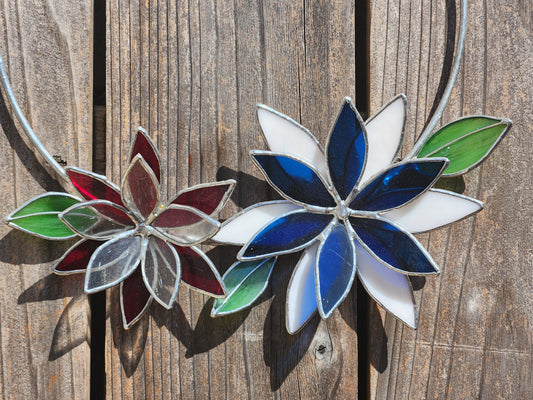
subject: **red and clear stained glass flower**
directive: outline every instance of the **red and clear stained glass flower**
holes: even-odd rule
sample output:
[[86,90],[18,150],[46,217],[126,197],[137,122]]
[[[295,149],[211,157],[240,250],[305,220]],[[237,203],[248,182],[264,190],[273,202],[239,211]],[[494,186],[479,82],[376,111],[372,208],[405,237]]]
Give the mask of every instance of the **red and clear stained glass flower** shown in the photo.
[[231,180],[195,186],[180,192],[168,202],[163,202],[160,193],[160,157],[153,143],[143,130],[139,129],[132,147],[130,161],[120,189],[102,176],[75,168],[66,168],[70,179],[85,201],[75,204],[58,215],[62,222],[83,238],[70,249],[66,253],[55,266],[55,272],[61,275],[86,271],[85,288],[86,293],[94,293],[120,284],[120,298],[124,327],[128,328],[139,320],[154,299],[167,309],[171,308],[177,296],[180,281],[195,289],[214,297],[222,297],[226,294],[224,284],[215,266],[198,246],[217,232],[220,225],[213,217],[223,207],[234,187],[235,181]]

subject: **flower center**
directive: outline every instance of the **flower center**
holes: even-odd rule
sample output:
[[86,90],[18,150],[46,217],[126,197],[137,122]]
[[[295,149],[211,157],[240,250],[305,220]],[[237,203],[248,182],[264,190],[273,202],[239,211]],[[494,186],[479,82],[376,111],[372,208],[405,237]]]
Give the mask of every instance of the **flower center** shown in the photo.
[[346,220],[350,215],[350,209],[342,202],[340,202],[335,209],[334,214],[339,220]]
[[137,235],[145,237],[151,235],[152,233],[153,228],[150,226],[144,223],[140,223],[136,228],[136,230],[135,230]]

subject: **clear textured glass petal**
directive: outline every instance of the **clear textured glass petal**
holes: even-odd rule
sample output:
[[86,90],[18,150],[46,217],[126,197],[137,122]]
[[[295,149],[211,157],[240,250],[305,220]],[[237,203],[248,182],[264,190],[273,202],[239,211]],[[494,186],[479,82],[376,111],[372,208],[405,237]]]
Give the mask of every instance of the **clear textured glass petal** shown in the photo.
[[320,245],[318,249],[315,272],[315,278],[317,282],[318,307],[320,313],[323,318],[328,318],[334,310],[348,294],[353,282],[356,269],[355,250],[353,240],[348,233],[346,228],[343,223],[338,223],[331,228]]
[[91,257],[94,252],[102,243],[101,241],[87,240],[83,239],[67,250],[54,267],[54,272],[58,274],[70,274],[74,273],[85,272]]
[[[101,240],[110,239],[116,235],[134,227],[133,221],[128,217],[127,210],[122,207],[110,202],[101,200],[78,203],[65,211],[58,216],[68,227],[80,235],[92,239]],[[120,220],[127,220],[130,224],[124,225],[107,216],[118,216]]]
[[377,211],[390,209],[398,207],[412,200],[425,191],[436,181],[448,164],[446,159],[438,159],[428,160],[411,161],[395,165],[375,178],[359,192],[350,204],[350,208],[354,210]]
[[225,288],[219,273],[215,266],[207,256],[202,251],[195,247],[183,247],[174,245],[180,259],[181,271],[181,278],[184,283],[197,290],[205,293],[211,296],[217,297],[221,297],[225,295]]
[[143,280],[141,269],[136,269],[132,274],[121,283],[120,296],[120,301],[124,328],[129,329],[133,324],[139,320],[148,309],[153,299],[151,295],[147,289]]
[[307,204],[324,207],[334,207],[336,204],[332,196],[326,188],[325,183],[311,166],[290,157],[269,152],[255,151],[251,153],[253,158],[267,179],[284,197],[302,204]]
[[155,175],[140,154],[137,154],[132,161],[129,166],[122,183],[122,191],[121,189],[123,203],[132,211],[137,215],[140,220],[146,219],[159,204],[159,185]]
[[331,221],[334,216],[326,214],[315,214],[302,211],[296,211],[281,217],[275,220],[263,229],[246,245],[240,251],[238,258],[242,260],[248,260],[256,258],[288,253],[300,250],[311,244]]
[[290,118],[271,109],[263,105],[258,105],[258,117],[265,139],[270,150],[274,152],[288,154],[302,159],[316,168],[324,177],[327,176],[327,170],[324,152],[315,137],[305,128]]
[[161,173],[160,172],[160,163],[159,154],[154,144],[147,134],[145,130],[139,127],[137,131],[136,136],[131,149],[130,156],[130,162],[139,154],[141,155],[154,174],[158,182],[160,182]]
[[317,301],[315,278],[315,273],[316,255],[320,242],[316,242],[304,251],[298,263],[295,268],[287,289],[286,310],[286,326],[287,330],[290,334],[294,334],[300,330],[309,320],[317,310],[318,306]]
[[178,287],[180,279],[180,269],[179,258],[177,253],[173,246],[158,238],[150,235],[147,239],[147,246],[145,256],[141,261],[143,279],[151,295],[162,305],[167,309],[171,309],[178,293]]
[[204,241],[214,235],[217,231],[220,225],[218,221],[214,220],[207,215],[191,207],[176,205],[171,205],[164,210],[153,222],[153,226],[169,240],[176,244],[189,246]]
[[256,233],[275,219],[287,213],[298,210],[302,210],[302,207],[286,200],[275,201],[260,203],[247,208],[223,223],[220,229],[212,239],[220,243],[239,245],[243,245],[250,241]]
[[360,181],[360,185],[364,183],[375,174],[389,166],[394,160],[402,143],[406,116],[406,99],[404,95],[399,95],[379,111],[365,123],[367,135],[368,148],[365,168]]
[[100,246],[93,254],[90,260],[87,270],[85,284],[85,292],[92,293],[106,289],[119,283],[129,276],[139,264],[143,248],[143,241],[141,237],[134,235],[134,231],[130,231],[116,237]]
[[86,200],[107,200],[119,205],[123,206],[119,188],[107,180],[106,177],[91,172],[76,168],[68,167],[67,166],[66,171],[73,185]]
[[345,99],[342,105],[336,121],[329,136],[326,151],[329,174],[334,185],[338,193],[342,199],[346,199],[358,181],[365,164],[366,152],[366,135],[363,122],[349,99]]
[[417,323],[415,301],[413,295],[410,281],[408,277],[385,266],[377,260],[358,243],[356,243],[357,272],[362,283],[368,293],[381,305],[388,311],[411,327],[416,329]]
[[426,192],[413,201],[399,208],[380,213],[381,216],[392,221],[406,230],[411,233],[417,233],[431,230],[458,221],[471,215],[481,210],[484,206],[480,201],[448,191],[435,189],[431,189]]
[[180,192],[170,204],[183,205],[192,207],[208,215],[211,215],[221,209],[231,194],[235,185],[235,181],[232,180],[217,182],[209,184],[195,186]]
[[249,306],[263,293],[267,286],[276,258],[268,258],[259,260],[244,262],[246,261],[238,261],[231,266],[222,278],[226,286],[227,294],[226,298],[220,298],[215,300],[211,314],[213,316],[219,316],[237,312]]
[[356,233],[361,244],[372,254],[378,259],[390,267],[406,274],[420,275],[435,274],[439,272],[435,263],[427,252],[411,234],[383,220],[363,218],[350,218],[350,222]]

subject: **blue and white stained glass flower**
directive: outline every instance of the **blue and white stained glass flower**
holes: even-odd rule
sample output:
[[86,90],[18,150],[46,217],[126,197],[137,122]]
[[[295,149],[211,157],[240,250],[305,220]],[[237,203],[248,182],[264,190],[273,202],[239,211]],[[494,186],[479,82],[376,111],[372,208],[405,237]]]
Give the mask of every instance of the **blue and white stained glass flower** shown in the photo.
[[[238,255],[241,264],[304,250],[287,287],[286,326],[289,333],[295,333],[318,311],[323,319],[329,317],[348,294],[357,274],[369,294],[388,311],[414,329],[417,324],[416,307],[408,275],[430,275],[440,273],[437,264],[412,234],[434,229],[466,217],[481,210],[482,202],[448,191],[431,188],[449,166],[448,158],[434,156],[436,151],[424,158],[411,158],[396,162],[403,139],[406,114],[406,99],[400,94],[368,121],[363,121],[348,97],[343,101],[324,148],[309,131],[291,119],[263,105],[258,106],[258,118],[270,151],[253,150],[251,156],[267,180],[286,199],[253,205],[225,222],[214,238],[217,242],[243,246]],[[503,133],[508,127],[508,121],[491,120],[490,126],[504,124]],[[215,303],[213,314],[218,315]]]

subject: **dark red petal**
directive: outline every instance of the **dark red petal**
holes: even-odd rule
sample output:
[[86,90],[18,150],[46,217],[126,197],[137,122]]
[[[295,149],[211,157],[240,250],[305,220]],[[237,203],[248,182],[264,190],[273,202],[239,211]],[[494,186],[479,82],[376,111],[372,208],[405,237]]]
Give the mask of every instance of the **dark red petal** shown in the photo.
[[[122,209],[108,203],[94,203],[89,206],[99,213],[106,217],[123,225],[130,226],[134,225],[133,221],[126,212]],[[87,204],[86,202],[82,204]]]
[[122,190],[123,201],[131,211],[137,211],[143,218],[147,218],[159,203],[159,186],[150,168],[142,157],[138,157],[132,161],[124,179]]
[[130,162],[137,154],[141,154],[154,173],[158,181],[160,181],[160,165],[156,150],[152,141],[148,137],[144,131],[138,129],[136,136],[132,149],[130,156]]
[[151,295],[146,288],[142,276],[141,268],[137,268],[134,273],[123,281],[121,291],[121,304],[126,324],[127,326],[138,317],[143,311],[151,299]]
[[82,240],[69,249],[62,259],[54,269],[58,273],[70,273],[76,271],[81,271],[85,270],[92,255],[97,248],[103,243],[102,241],[88,240]]
[[213,213],[223,199],[226,193],[232,186],[231,184],[226,183],[218,185],[196,188],[192,188],[189,190],[183,192],[171,203],[174,204],[191,206],[209,215]]
[[192,287],[203,291],[209,293],[220,296],[224,295],[224,291],[219,280],[205,259],[191,247],[183,247],[174,245],[179,255],[181,267],[181,279],[186,283]]
[[163,228],[172,228],[177,227],[188,226],[196,223],[204,219],[203,217],[189,210],[184,209],[180,208],[167,208],[155,219],[152,225],[156,227]]
[[97,176],[87,172],[83,172],[79,170],[67,169],[67,172],[72,183],[83,197],[87,200],[107,200],[119,205],[123,206],[123,205],[119,191],[107,183],[103,180],[97,178]]

